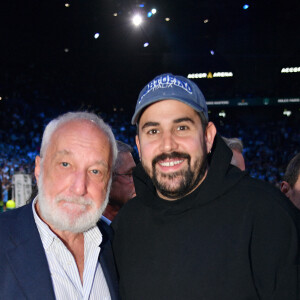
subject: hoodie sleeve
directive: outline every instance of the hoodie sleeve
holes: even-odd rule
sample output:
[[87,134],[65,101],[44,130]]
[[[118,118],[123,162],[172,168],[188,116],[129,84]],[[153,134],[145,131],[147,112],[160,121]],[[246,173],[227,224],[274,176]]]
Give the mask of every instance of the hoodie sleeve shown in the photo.
[[281,300],[285,299],[294,300],[300,300],[299,289],[299,284],[300,278],[298,262],[299,248],[298,234],[294,221],[284,209],[274,201],[266,207],[266,202],[258,203],[255,209],[255,215],[253,218],[252,233],[249,250],[252,269],[253,278],[260,299],[268,299]]

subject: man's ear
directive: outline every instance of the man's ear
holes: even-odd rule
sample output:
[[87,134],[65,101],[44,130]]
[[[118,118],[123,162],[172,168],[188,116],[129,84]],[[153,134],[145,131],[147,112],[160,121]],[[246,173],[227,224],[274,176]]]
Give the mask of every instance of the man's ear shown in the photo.
[[280,188],[282,193],[283,193],[288,197],[289,197],[291,189],[291,187],[289,183],[285,181],[283,181],[281,182],[281,186]]
[[138,150],[139,156],[141,159],[141,155],[140,144],[138,135],[136,135],[135,138],[136,143]]
[[207,152],[209,153],[211,151],[213,144],[215,136],[217,131],[215,125],[211,122],[209,122],[206,128],[205,135],[205,140],[207,148]]
[[36,156],[35,161],[35,170],[34,172],[37,183],[38,183],[39,179],[40,171],[40,167],[41,169],[40,163],[41,159],[40,156]]

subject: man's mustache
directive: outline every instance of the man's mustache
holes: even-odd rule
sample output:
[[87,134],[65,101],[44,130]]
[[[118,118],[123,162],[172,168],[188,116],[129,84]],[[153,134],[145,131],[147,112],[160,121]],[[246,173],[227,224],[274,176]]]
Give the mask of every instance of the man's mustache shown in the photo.
[[92,205],[93,203],[94,202],[90,199],[85,199],[84,197],[72,196],[67,196],[59,195],[55,198],[55,202],[58,203],[58,202],[63,201],[76,204],[83,205]]
[[179,158],[188,159],[189,163],[190,161],[190,155],[185,153],[177,152],[174,152],[170,153],[163,153],[155,157],[152,161],[152,167],[154,167],[156,163],[163,160],[170,159]]

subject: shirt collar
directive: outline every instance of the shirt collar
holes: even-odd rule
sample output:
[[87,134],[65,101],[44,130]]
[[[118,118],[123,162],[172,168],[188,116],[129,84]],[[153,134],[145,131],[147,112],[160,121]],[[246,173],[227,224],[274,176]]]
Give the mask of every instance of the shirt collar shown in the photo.
[[36,196],[32,203],[32,208],[35,222],[37,226],[43,245],[46,251],[49,248],[54,241],[54,240],[58,238],[50,229],[46,223],[39,217],[36,211],[36,206],[35,206],[37,202],[37,198]]

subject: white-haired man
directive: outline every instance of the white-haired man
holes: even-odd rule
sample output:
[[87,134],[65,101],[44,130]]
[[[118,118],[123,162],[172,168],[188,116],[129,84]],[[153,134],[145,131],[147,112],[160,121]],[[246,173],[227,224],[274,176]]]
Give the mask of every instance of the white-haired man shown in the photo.
[[109,126],[104,123],[102,119],[94,114],[85,112],[78,112],[65,114],[51,121],[47,126],[44,132],[41,147],[40,156],[36,157],[35,174],[38,185],[38,194],[32,203],[8,213],[0,215],[1,239],[0,254],[1,258],[0,271],[0,281],[1,299],[118,299],[117,277],[108,234],[104,229],[105,224],[97,223],[107,203],[111,181],[112,170],[117,154],[116,142]]

